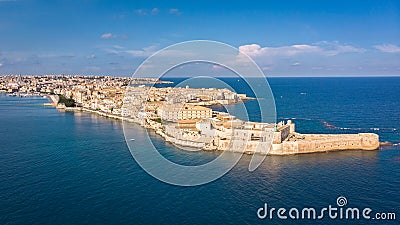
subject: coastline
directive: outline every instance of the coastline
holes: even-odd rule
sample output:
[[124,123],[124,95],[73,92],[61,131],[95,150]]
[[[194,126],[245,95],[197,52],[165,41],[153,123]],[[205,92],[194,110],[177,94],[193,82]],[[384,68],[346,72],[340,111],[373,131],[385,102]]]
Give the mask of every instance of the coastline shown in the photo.
[[[171,136],[164,132],[160,128],[160,124],[149,119],[145,119],[145,124],[143,120],[137,120],[117,115],[81,107],[67,107],[60,110],[69,111],[78,111],[92,113],[107,118],[134,123],[148,129],[152,129],[157,134],[161,136],[166,141],[178,146],[187,147],[199,148],[205,151],[227,151],[238,152],[248,154],[277,155],[283,156],[288,155],[305,154],[326,152],[333,151],[362,150],[380,150],[380,146],[387,146],[389,142],[379,142],[379,135],[371,133],[347,134],[301,134],[294,132],[292,133],[298,135],[301,139],[310,138],[316,138],[317,136],[318,143],[323,143],[323,146],[319,147],[313,142],[309,143],[302,142],[301,140],[284,141],[278,144],[270,144],[270,148],[267,153],[263,152],[245,150],[248,146],[244,149],[238,150],[220,149],[216,147],[211,147],[201,142],[197,142],[186,140],[182,140]],[[369,142],[367,145],[359,144],[364,142]],[[269,145],[260,145],[263,147],[267,147]],[[249,141],[249,145],[255,144]]]
[[[241,132],[248,133],[239,135],[255,135],[257,140],[247,137],[247,139],[242,136],[225,136],[229,139],[217,137],[210,142],[210,135],[204,140],[192,138],[183,138],[175,133],[164,129],[166,124],[154,121],[151,117],[124,117],[120,110],[105,112],[103,108],[96,110],[80,105],[77,107],[66,107],[65,104],[58,104],[58,99],[56,95],[46,94],[39,93],[37,96],[48,98],[51,103],[44,103],[45,106],[50,106],[55,107],[60,110],[73,111],[83,111],[96,114],[105,117],[135,123],[143,127],[153,130],[166,141],[181,146],[186,146],[203,149],[208,151],[213,150],[231,151],[249,154],[288,155],[307,153],[360,149],[363,150],[377,150],[381,146],[387,146],[392,144],[385,142],[380,143],[378,134],[371,133],[360,133],[355,135],[349,134],[336,134],[330,135],[326,134],[302,134],[295,132],[294,124],[288,119],[287,124],[282,121],[274,126],[279,126],[274,132],[272,125],[250,122],[241,121],[243,126]],[[272,142],[258,141],[264,139],[265,132],[272,133],[274,137]],[[200,102],[195,105],[205,105],[222,104],[218,101]],[[201,129],[199,132],[208,131],[198,127],[204,125],[204,121],[196,123],[194,128]],[[17,92],[7,95],[12,96],[29,97],[23,93]],[[228,129],[237,129],[232,127],[228,128],[224,128],[219,124],[218,132]],[[243,101],[255,99],[242,95]],[[222,100],[229,104],[234,103],[228,100]],[[179,130],[180,123],[175,124]],[[215,127],[215,120],[211,126]],[[253,127],[248,130],[250,128],[244,128],[249,126]],[[261,144],[261,148],[256,147]],[[216,113],[220,113],[217,109]]]

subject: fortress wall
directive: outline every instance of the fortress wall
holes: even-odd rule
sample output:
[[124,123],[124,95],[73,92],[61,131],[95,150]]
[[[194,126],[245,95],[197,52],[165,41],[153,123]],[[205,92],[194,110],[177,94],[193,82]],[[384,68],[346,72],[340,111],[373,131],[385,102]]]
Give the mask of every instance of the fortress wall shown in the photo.
[[236,152],[245,152],[265,154],[276,155],[286,155],[306,153],[323,152],[339,150],[374,150],[379,149],[379,135],[368,133],[362,133],[360,134],[304,134],[300,135],[305,139],[297,139],[289,141],[284,141],[281,143],[275,143],[271,144],[267,142],[252,141],[250,140],[246,141],[242,139],[236,140],[219,140],[217,144],[217,150],[224,150]]
[[273,143],[280,144],[278,143],[282,143],[282,136],[281,132],[277,131],[279,132],[274,132],[273,137]]
[[283,145],[281,144],[275,144],[275,143],[271,145],[270,150],[268,154],[275,155],[283,155],[284,151],[283,153]]
[[301,144],[299,146],[298,153],[323,152],[337,150],[363,149],[362,148],[360,140],[354,139],[356,140],[336,138],[332,138],[328,140],[320,140],[304,141],[300,141]]
[[303,134],[304,140],[284,141],[280,144],[276,144],[276,143],[272,145],[268,154],[275,155],[285,155],[306,153],[323,152],[339,150],[374,150],[379,149],[379,137],[377,134],[369,133],[362,133],[358,134],[309,134]]
[[205,145],[205,143],[199,142],[195,142],[187,140],[183,140],[179,139],[166,135],[165,134],[161,132],[156,132],[159,134],[163,136],[167,142],[172,142],[170,143],[176,144],[182,146],[184,146],[196,148],[203,148]]
[[377,134],[371,133],[361,133],[360,135],[359,133],[361,140],[361,145],[362,145],[364,150],[374,150],[379,149],[380,144],[379,140],[379,136]]
[[270,142],[250,141],[252,140],[245,141],[247,140],[233,140],[230,139],[226,140],[219,140],[217,144],[217,149],[220,150],[236,152],[244,152],[253,153],[268,154],[268,150],[270,149],[272,144]]
[[[291,154],[296,153],[295,149],[297,145],[297,153],[303,153],[322,152],[340,150],[354,150],[358,149],[363,150],[374,150],[379,148],[379,139],[378,135],[374,134],[341,134],[337,135],[311,135],[307,137],[309,135],[305,135],[305,140],[291,141],[287,141],[283,143],[283,149],[287,154]],[[307,140],[308,138],[312,140]]]
[[363,134],[338,134],[334,135],[316,134],[318,135],[310,134],[301,135],[306,138],[304,140],[288,141],[284,141],[281,143],[275,143],[271,145],[266,142],[253,141],[235,140],[231,142],[231,140],[220,140],[218,144],[218,150],[224,150],[236,152],[248,152],[265,154],[276,155],[286,155],[306,153],[323,152],[341,150],[375,150],[379,148],[379,137],[375,134],[361,133]]
[[291,123],[289,124],[290,128],[290,133],[294,133],[295,131],[295,124],[293,123]]

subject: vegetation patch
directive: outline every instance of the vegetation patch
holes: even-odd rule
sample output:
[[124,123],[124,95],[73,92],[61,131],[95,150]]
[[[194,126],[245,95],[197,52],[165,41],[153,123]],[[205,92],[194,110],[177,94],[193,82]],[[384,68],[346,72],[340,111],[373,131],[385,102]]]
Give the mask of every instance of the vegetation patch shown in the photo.
[[66,107],[75,107],[75,100],[71,98],[67,98],[63,95],[59,94],[58,97],[59,95],[59,99],[58,103],[64,103]]

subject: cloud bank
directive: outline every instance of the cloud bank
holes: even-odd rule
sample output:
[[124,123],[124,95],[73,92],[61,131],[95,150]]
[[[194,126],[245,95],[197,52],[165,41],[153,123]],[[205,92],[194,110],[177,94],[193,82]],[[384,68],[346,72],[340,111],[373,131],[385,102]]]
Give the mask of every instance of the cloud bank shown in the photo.
[[396,45],[392,44],[383,44],[381,45],[375,45],[374,47],[379,50],[386,53],[400,53],[400,47]]
[[310,44],[297,44],[288,46],[272,47],[262,47],[257,44],[251,44],[239,46],[239,50],[244,53],[252,57],[269,56],[271,57],[276,56],[293,56],[301,54],[315,54],[329,56],[333,56],[344,53],[361,53],[366,51],[365,49],[352,46],[339,44],[338,42],[328,42],[324,41],[319,43],[308,45]]

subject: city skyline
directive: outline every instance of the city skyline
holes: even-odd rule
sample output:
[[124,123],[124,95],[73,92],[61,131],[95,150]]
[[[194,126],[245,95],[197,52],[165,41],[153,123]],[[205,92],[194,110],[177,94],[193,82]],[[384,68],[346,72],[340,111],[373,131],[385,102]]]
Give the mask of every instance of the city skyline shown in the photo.
[[[365,76],[400,75],[400,3],[396,1],[350,1],[335,1],[325,2],[303,1],[275,2],[271,1],[248,1],[244,2],[228,1],[201,1],[187,4],[177,1],[131,1],[83,1],[79,3],[67,1],[1,0],[0,5],[0,57],[0,74],[81,74],[130,76],[145,58],[169,45],[184,41],[197,40],[213,40],[223,42],[238,48],[253,58],[268,77],[291,76]],[[203,75],[208,71],[200,68],[196,72]]]

